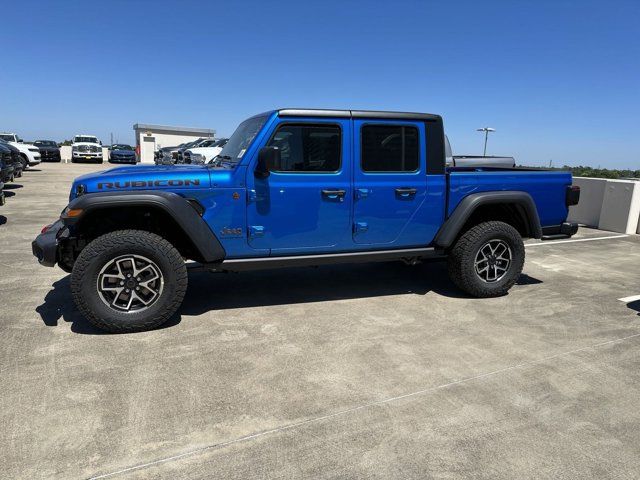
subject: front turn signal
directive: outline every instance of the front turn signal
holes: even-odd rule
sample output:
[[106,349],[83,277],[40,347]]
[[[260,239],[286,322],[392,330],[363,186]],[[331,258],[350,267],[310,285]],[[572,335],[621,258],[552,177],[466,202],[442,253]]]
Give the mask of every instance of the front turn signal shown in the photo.
[[80,216],[83,212],[83,210],[81,209],[65,209],[65,210],[62,215],[62,217],[68,218],[72,218]]

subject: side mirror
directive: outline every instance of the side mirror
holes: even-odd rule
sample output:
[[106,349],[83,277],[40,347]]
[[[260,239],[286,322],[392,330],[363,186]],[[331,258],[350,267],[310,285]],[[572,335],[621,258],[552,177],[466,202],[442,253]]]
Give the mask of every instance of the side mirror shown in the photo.
[[23,143],[23,139],[19,138],[17,139],[18,143]]
[[271,171],[280,169],[281,161],[281,151],[276,147],[262,147],[258,153],[258,159],[256,168],[254,172],[254,175],[259,178],[266,178],[269,176]]

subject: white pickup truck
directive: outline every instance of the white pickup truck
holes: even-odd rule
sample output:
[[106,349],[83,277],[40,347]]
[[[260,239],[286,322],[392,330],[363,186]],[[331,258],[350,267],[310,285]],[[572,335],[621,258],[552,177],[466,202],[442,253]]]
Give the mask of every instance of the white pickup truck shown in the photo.
[[4,140],[15,147],[19,150],[24,169],[39,164],[41,161],[41,157],[40,150],[34,144],[26,144],[14,133],[0,133],[0,138]]
[[72,163],[83,161],[88,161],[96,163],[102,163],[104,159],[103,157],[102,144],[96,136],[81,134],[74,136],[72,146],[72,155],[71,159]]

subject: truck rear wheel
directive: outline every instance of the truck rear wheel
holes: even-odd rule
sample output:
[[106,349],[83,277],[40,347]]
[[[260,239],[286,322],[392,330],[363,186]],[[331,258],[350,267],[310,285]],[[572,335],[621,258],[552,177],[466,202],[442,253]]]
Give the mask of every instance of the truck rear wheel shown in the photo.
[[71,277],[71,288],[74,300],[78,308],[94,326],[110,332],[132,332],[153,329],[167,321],[178,309],[184,297],[188,281],[186,266],[179,252],[168,241],[153,233],[137,230],[123,230],[109,233],[96,238],[83,249],[75,262]]
[[518,231],[510,225],[499,221],[490,221],[481,223],[468,230],[458,239],[450,253],[448,260],[449,276],[454,283],[464,291],[476,297],[494,297],[504,295],[514,285],[521,273],[524,264],[525,254],[524,244]]

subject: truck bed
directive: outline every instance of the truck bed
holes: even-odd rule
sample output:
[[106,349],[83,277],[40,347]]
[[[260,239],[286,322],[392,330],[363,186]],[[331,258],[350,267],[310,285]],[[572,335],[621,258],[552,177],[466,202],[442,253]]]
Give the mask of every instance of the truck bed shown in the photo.
[[558,225],[567,219],[568,209],[565,202],[566,188],[572,184],[572,177],[570,172],[526,167],[506,168],[494,167],[448,167],[446,171],[447,175],[448,193],[446,216],[450,216],[463,198],[470,194],[488,191],[523,191],[531,195],[537,207],[542,228]]

